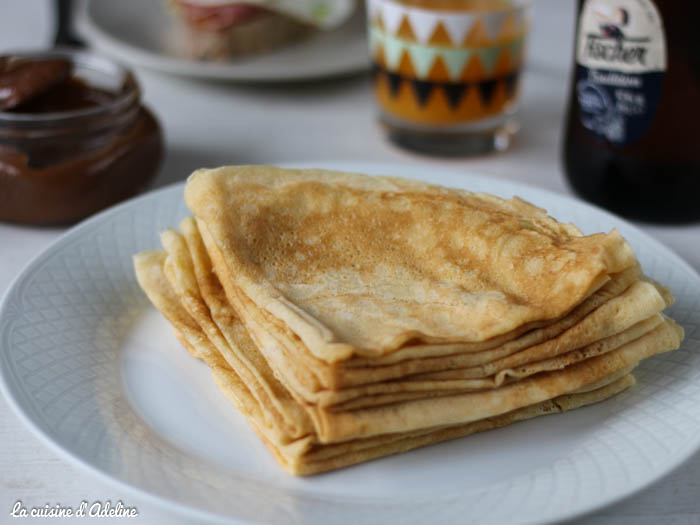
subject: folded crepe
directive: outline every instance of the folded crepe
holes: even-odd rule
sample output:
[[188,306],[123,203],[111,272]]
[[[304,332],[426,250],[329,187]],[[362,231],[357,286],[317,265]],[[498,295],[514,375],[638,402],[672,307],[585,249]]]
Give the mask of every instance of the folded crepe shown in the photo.
[[246,416],[283,467],[297,475],[319,472],[556,411],[565,410],[607,398],[634,383],[630,372],[641,359],[678,347],[684,331],[661,313],[674,300],[667,289],[644,277],[630,247],[617,232],[585,236],[572,225],[558,223],[543,211],[517,198],[509,200],[405,180],[311,170],[283,170],[264,166],[196,171],[187,184],[184,198],[195,216],[161,235],[165,252],[146,252],[135,259],[138,280],[147,295],[173,326],[184,347],[211,367],[218,384]]
[[357,355],[369,357],[390,353],[411,340],[430,343],[479,342],[511,331],[526,323],[554,319],[566,313],[607,282],[610,276],[637,264],[631,248],[617,232],[584,236],[573,226],[558,223],[543,211],[516,198],[509,200],[405,180],[312,170],[289,170],[254,166],[197,171],[190,177],[185,192],[186,203],[211,236],[228,271],[219,274],[227,293],[234,286],[297,335],[315,357],[333,363]]
[[[308,420],[302,422],[297,435],[293,438],[279,429],[287,427],[279,421],[281,416],[251,393],[251,384],[242,381],[239,374],[232,369],[184,308],[179,298],[170,286],[164,272],[166,253],[153,251],[140,254],[135,258],[136,273],[140,284],[154,304],[172,324],[176,334],[193,356],[206,362],[212,370],[216,382],[221,389],[237,406],[282,466],[292,474],[305,475],[323,472],[477,432],[500,427],[515,422],[543,415],[560,412],[600,401],[618,393],[634,384],[634,379],[628,372],[633,366],[622,369],[572,393],[492,417],[465,424],[432,428],[346,441],[329,445],[320,443],[309,431]],[[274,383],[274,376],[268,380]]]
[[[666,292],[649,283],[638,281],[630,285],[632,279],[638,276],[638,268],[624,278],[612,280],[592,297],[587,300],[593,307],[609,298],[609,293],[630,284],[620,295],[605,302],[586,317],[568,316],[574,320],[559,322],[494,348],[490,345],[481,345],[489,350],[453,355],[448,359],[437,358],[405,361],[399,365],[364,368],[337,369],[332,372],[342,377],[355,377],[366,384],[340,390],[306,390],[287,374],[296,371],[313,371],[313,365],[301,365],[285,352],[276,352],[276,344],[260,344],[269,361],[280,363],[279,369],[285,383],[302,387],[293,389],[303,401],[317,404],[324,407],[338,404],[343,408],[357,408],[419,397],[428,392],[454,393],[461,390],[474,390],[499,387],[509,377],[523,377],[548,369],[553,369],[593,353],[610,350],[651,330],[661,320],[657,314],[671,301]],[[195,222],[192,218],[187,218],[180,224],[184,237],[172,230],[162,233],[163,244],[169,255],[167,267],[177,268],[169,279],[179,296],[184,296],[188,311],[202,325],[209,323],[205,305],[225,302],[224,294],[212,267]],[[240,321],[228,315],[217,322],[219,330],[224,334],[241,330]],[[582,321],[555,337],[546,339],[564,326],[571,325],[576,319]],[[443,374],[416,373],[437,369],[451,369]],[[378,374],[380,381],[365,383]],[[591,348],[572,352],[589,344]],[[317,364],[328,365],[319,360]]]

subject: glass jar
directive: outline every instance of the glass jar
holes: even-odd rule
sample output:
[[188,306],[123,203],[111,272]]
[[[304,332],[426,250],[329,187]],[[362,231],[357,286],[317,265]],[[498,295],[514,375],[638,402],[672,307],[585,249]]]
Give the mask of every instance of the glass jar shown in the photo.
[[71,50],[54,50],[40,53],[13,53],[10,59],[26,61],[62,58],[72,63],[74,77],[84,85],[109,96],[96,98],[97,102],[92,106],[46,112],[0,112],[0,220],[20,223],[42,225],[72,223],[144,190],[156,175],[163,153],[163,141],[160,126],[152,114],[142,105],[139,86],[131,73],[111,60],[86,52]]

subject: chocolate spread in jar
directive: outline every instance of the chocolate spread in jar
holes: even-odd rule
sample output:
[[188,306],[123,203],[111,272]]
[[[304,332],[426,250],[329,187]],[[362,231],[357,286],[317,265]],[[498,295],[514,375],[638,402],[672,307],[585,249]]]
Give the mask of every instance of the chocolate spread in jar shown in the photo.
[[151,113],[139,103],[138,88],[128,73],[122,89],[113,92],[93,86],[69,72],[66,76],[59,64],[63,59],[14,59],[6,57],[0,60],[0,92],[10,96],[0,97],[0,102],[11,100],[11,106],[0,112],[0,220],[33,224],[62,224],[76,221],[145,189],[157,172],[162,154],[162,136],[159,125]]
[[59,58],[36,61],[14,61],[9,57],[0,57],[0,110],[4,111],[20,107],[24,104],[49,91],[69,78],[71,70],[71,63],[67,60]]

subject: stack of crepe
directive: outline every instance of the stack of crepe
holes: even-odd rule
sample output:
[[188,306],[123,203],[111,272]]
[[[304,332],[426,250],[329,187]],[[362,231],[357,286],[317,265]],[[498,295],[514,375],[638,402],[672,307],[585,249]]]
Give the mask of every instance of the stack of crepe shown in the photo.
[[641,359],[679,347],[684,331],[661,312],[674,300],[668,290],[644,276],[631,248],[617,232],[585,236],[573,225],[560,223],[518,197],[510,200],[406,180],[321,171],[248,166],[195,171],[187,183],[184,198],[194,216],[182,220],[179,231],[167,230],[161,236],[164,251],[148,251],[134,257],[138,281],[154,305],[163,313],[188,351],[208,364],[220,389],[229,396],[286,471],[299,475],[322,472],[542,415],[565,411],[609,398],[634,384],[631,371]]

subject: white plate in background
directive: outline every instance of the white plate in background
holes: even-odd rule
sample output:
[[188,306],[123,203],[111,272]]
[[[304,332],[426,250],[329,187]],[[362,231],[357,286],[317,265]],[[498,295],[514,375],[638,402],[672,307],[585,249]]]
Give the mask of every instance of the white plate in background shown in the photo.
[[197,61],[177,56],[170,41],[174,24],[173,15],[167,11],[166,0],[84,0],[77,14],[77,30],[90,45],[122,62],[167,73],[200,78],[247,82],[280,82],[322,78],[353,73],[369,69],[369,56],[366,42],[364,13],[360,10],[340,28],[325,32],[319,31],[306,38],[275,50],[252,56],[224,62]]

